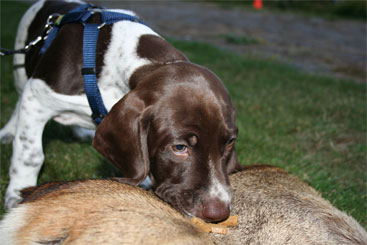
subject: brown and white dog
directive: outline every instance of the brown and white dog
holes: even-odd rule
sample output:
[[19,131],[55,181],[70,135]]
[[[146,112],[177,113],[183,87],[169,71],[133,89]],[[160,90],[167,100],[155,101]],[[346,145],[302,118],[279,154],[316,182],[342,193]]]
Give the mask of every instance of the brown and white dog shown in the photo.
[[[148,176],[157,195],[187,215],[200,217],[206,220],[215,221],[224,219],[229,215],[231,196],[228,174],[240,169],[234,149],[234,142],[237,136],[237,128],[235,124],[235,112],[228,92],[219,78],[205,68],[192,63],[180,52],[147,26],[135,22],[121,21],[101,28],[97,45],[96,57],[98,84],[106,107],[109,113],[97,128],[93,144],[96,149],[120,169],[124,176],[121,182],[138,185]],[[19,191],[27,187],[36,185],[38,174],[43,162],[42,135],[46,122],[52,119],[64,125],[72,125],[76,131],[82,128],[95,129],[85,92],[81,73],[82,63],[82,46],[83,24],[71,23],[61,27],[56,37],[44,54],[39,56],[42,42],[33,47],[26,55],[18,54],[14,56],[15,72],[15,84],[20,96],[11,119],[0,132],[0,140],[4,143],[13,140],[13,153],[9,172],[10,180],[5,199],[7,208],[14,207],[21,199]],[[23,16],[18,29],[15,48],[20,48],[36,38],[41,33],[49,15],[56,13],[63,14],[80,5],[80,1],[38,1]],[[96,13],[89,21],[99,23],[101,17]],[[111,10],[131,14],[135,14],[125,10]]]

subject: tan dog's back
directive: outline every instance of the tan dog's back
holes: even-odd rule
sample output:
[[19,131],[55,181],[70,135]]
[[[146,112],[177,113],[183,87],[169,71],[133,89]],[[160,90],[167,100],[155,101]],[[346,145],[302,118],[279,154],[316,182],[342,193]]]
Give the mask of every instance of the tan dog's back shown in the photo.
[[6,216],[0,225],[0,244],[27,244],[39,242],[43,244],[59,244],[63,243],[84,244],[211,244],[207,235],[198,230],[181,215],[167,204],[150,193],[138,188],[107,180],[89,180],[85,181],[68,182],[61,184],[53,183],[33,189],[29,189],[24,192],[24,203],[13,209]]
[[232,214],[239,214],[239,223],[238,227],[230,229],[227,236],[212,235],[213,239],[219,244],[259,244],[263,245],[270,244],[298,244],[302,245],[307,244],[367,244],[367,234],[361,226],[352,218],[348,216],[334,207],[317,192],[311,187],[297,178],[278,168],[267,166],[253,166],[230,176],[231,184],[233,188],[234,200],[232,206]]

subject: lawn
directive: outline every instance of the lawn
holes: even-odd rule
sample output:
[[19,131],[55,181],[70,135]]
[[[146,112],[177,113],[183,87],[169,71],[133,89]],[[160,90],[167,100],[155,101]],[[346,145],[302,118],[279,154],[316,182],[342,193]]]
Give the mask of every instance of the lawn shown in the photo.
[[[365,228],[367,227],[366,164],[366,85],[350,81],[337,79],[305,73],[290,66],[270,60],[259,59],[241,56],[224,51],[204,43],[170,40],[174,45],[188,56],[191,61],[207,67],[216,73],[224,82],[230,93],[237,111],[237,124],[239,128],[239,137],[235,147],[242,164],[264,163],[279,166],[296,175],[318,190],[337,207],[356,218]],[[50,122],[46,127],[43,137],[45,157],[45,162],[39,178],[39,183],[50,181],[89,178],[101,178],[119,175],[118,171],[107,162],[91,147],[90,142],[79,142],[73,138],[69,128]],[[1,47],[12,48],[18,21],[28,5],[24,3],[5,1],[1,1]],[[1,126],[5,125],[11,114],[18,96],[13,85],[11,57],[1,57],[1,115]],[[8,171],[11,154],[11,145],[1,145],[0,213],[3,213],[3,200],[8,179]]]

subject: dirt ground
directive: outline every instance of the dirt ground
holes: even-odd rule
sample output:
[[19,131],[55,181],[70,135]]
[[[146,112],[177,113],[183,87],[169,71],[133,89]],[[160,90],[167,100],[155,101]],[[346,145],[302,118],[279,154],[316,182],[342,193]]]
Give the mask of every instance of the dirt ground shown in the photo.
[[[225,9],[214,3],[194,2],[146,1],[124,2],[120,1],[93,1],[106,7],[131,9],[143,18],[147,25],[160,34],[164,36],[182,39],[207,42],[228,50],[241,54],[265,57],[282,61],[311,72],[331,75],[337,77],[350,78],[359,82],[366,82],[366,23],[362,21],[346,20],[332,20],[316,17],[309,17],[295,14],[275,12],[264,9],[260,11],[249,10],[242,8],[235,8]],[[233,35],[255,40],[252,44],[235,44],[226,42],[225,35]]]

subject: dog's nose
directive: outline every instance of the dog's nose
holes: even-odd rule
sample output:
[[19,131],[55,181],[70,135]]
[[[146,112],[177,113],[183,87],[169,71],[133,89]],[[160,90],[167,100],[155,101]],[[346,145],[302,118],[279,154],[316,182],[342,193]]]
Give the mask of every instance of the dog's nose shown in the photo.
[[216,222],[224,220],[228,218],[230,214],[230,209],[229,205],[219,200],[212,200],[205,203],[203,203],[202,217],[199,217],[207,221],[212,222]]

